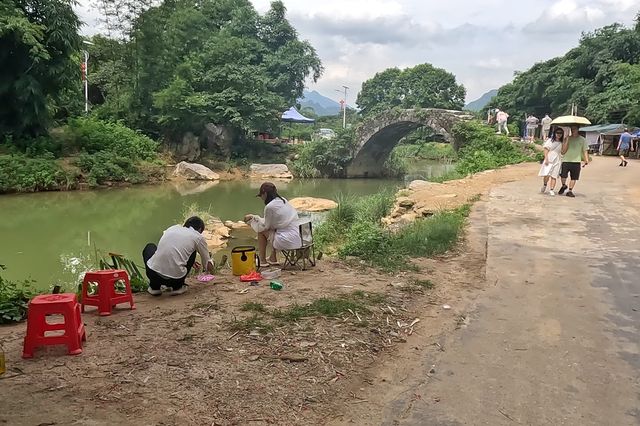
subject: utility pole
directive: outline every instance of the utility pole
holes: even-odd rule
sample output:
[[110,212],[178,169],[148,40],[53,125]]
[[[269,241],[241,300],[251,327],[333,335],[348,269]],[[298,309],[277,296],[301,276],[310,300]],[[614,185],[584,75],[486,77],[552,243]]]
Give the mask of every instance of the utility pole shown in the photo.
[[[88,114],[88,77],[87,79],[88,73],[88,66],[89,54],[87,50],[83,50],[84,60],[82,67],[82,77],[84,84],[85,106],[85,114]],[[93,45],[95,44],[86,40],[82,40],[83,44],[89,45]]]
[[347,90],[350,88],[344,85],[341,87],[344,89],[336,89],[336,91],[340,93],[344,93],[344,96],[342,104],[343,114],[343,129],[346,128],[346,118],[347,98]]

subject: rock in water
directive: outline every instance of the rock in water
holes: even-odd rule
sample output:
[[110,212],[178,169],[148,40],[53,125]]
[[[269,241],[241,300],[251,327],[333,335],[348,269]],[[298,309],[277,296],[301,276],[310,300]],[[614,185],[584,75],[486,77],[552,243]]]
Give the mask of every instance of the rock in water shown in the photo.
[[330,210],[336,208],[338,204],[335,201],[327,199],[308,197],[300,197],[289,200],[290,203],[296,210],[308,212],[317,212]]
[[249,228],[249,225],[242,221],[236,221],[238,222],[230,221],[225,221],[224,224],[226,227],[232,230],[243,229]]
[[216,218],[211,218],[207,220],[203,234],[206,240],[209,247],[220,247],[225,245],[227,240],[230,238],[230,230],[220,219]]
[[250,167],[250,172],[252,177],[257,178],[266,178],[287,179],[291,179],[294,177],[288,169],[287,165],[283,164],[252,164]]
[[221,177],[219,175],[203,165],[195,163],[189,163],[184,161],[177,164],[175,169],[173,175],[177,177],[180,177],[191,180],[217,180]]

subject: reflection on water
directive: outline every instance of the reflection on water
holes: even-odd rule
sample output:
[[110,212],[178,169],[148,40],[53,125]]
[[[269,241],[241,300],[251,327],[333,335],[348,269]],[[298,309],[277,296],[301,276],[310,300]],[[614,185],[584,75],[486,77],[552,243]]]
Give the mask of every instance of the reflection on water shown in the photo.
[[[183,220],[183,213],[187,205],[195,204],[224,220],[241,220],[245,213],[262,214],[263,204],[256,196],[261,181],[234,181],[214,183],[171,183],[155,186],[139,186],[117,189],[0,196],[0,263],[8,266],[2,276],[16,280],[30,278],[36,280],[37,288],[48,289],[53,285],[74,283],[95,261],[95,248],[104,253],[117,252],[141,264],[141,250],[147,242],[157,242],[164,229]],[[400,180],[319,180],[296,180],[276,183],[281,194],[288,198],[307,196],[335,199],[338,194],[367,195],[389,188],[395,189],[402,185]],[[252,240],[255,236],[233,233],[238,239],[231,242],[232,246]]]
[[456,166],[451,162],[435,162],[431,160],[423,160],[419,159],[417,160],[413,160],[408,163],[408,168],[407,173],[404,177],[404,182],[410,182],[414,180],[430,180],[434,178],[439,177],[453,170]]

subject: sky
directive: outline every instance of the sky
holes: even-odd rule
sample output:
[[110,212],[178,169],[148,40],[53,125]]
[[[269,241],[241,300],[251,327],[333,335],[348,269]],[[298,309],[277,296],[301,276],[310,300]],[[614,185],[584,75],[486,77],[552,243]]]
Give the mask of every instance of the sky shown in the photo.
[[[489,90],[498,88],[512,80],[515,71],[525,71],[535,63],[562,55],[577,45],[582,33],[616,22],[630,26],[640,9],[640,0],[320,0],[283,0],[288,12],[288,18],[297,30],[300,38],[308,40],[315,48],[325,68],[324,74],[317,83],[308,82],[307,87],[335,100],[344,98],[336,90],[348,85],[347,103],[353,104],[362,84],[377,73],[391,67],[404,68],[427,62],[453,73],[467,91],[467,101],[473,101]],[[81,0],[78,12],[86,25],[83,29],[84,34],[94,34],[100,30],[95,18],[97,14],[89,5],[92,0]],[[264,14],[269,8],[270,0],[251,0],[258,11]]]

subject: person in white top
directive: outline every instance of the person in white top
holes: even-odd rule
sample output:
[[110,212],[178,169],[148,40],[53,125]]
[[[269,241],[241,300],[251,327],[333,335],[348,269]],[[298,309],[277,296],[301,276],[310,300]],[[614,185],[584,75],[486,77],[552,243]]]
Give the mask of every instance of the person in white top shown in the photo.
[[497,134],[501,134],[503,130],[504,130],[507,136],[509,136],[509,132],[507,123],[508,121],[509,114],[505,112],[498,109],[496,109],[496,120],[498,124],[498,129]]
[[163,285],[172,289],[171,295],[183,294],[186,290],[185,280],[195,263],[196,257],[196,251],[200,256],[202,261],[208,271],[213,272],[214,264],[210,256],[206,240],[202,234],[205,228],[204,221],[195,215],[186,220],[183,226],[179,225],[172,226],[165,230],[157,246],[151,242],[145,246],[142,253],[147,275],[150,281],[147,292],[155,296],[161,295]]
[[544,154],[544,158],[538,176],[543,177],[543,185],[541,189],[541,193],[545,193],[548,184],[550,183],[549,188],[549,195],[553,196],[556,195],[554,191],[558,176],[559,176],[562,163],[562,156],[561,152],[562,148],[562,143],[564,136],[564,130],[559,127],[554,130],[553,136],[546,141],[543,146]]
[[[301,239],[299,229],[299,218],[296,209],[284,198],[278,194],[276,186],[270,182],[266,182],[261,185],[258,195],[265,203],[264,218],[257,215],[247,214],[244,219],[258,234],[258,250],[260,261],[272,265],[278,265],[276,250],[291,250],[301,247]],[[271,252],[268,259],[266,254],[268,245]]]
[[552,118],[550,117],[548,113],[547,113],[543,119],[541,120],[542,130],[541,139],[545,141],[550,137],[553,135],[549,135],[549,132],[551,128]]
[[539,119],[530,113],[526,121],[527,138],[530,142],[534,142],[536,130],[538,126]]

